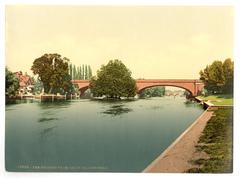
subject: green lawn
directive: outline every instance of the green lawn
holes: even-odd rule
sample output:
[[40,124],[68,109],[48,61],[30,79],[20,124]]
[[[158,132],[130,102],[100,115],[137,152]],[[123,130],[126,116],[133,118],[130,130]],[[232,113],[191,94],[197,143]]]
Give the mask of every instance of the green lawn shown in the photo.
[[197,98],[204,101],[208,101],[213,104],[216,105],[233,105],[233,96],[231,95],[211,95],[209,96],[199,96],[195,98]]
[[200,138],[196,147],[198,151],[207,153],[208,157],[203,157],[191,161],[195,166],[185,172],[198,173],[232,173],[232,167],[233,159],[232,150],[233,142],[232,144],[233,128],[233,109],[220,109],[215,111],[214,110],[214,115],[208,122],[205,128],[201,137]]

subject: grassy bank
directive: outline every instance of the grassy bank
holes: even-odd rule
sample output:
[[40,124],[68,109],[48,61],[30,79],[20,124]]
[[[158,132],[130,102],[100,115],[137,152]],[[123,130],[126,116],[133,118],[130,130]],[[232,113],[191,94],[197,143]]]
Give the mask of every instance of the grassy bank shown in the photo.
[[204,101],[208,101],[213,104],[216,105],[233,105],[233,96],[231,95],[211,95],[209,96],[201,96],[195,97],[198,99]]
[[232,109],[220,109],[215,111],[214,110],[214,115],[208,122],[205,128],[201,137],[200,138],[196,147],[199,152],[203,152],[207,153],[207,157],[199,158],[192,161],[193,167],[185,172],[200,173],[228,173],[232,172],[232,144],[233,122],[233,116]]

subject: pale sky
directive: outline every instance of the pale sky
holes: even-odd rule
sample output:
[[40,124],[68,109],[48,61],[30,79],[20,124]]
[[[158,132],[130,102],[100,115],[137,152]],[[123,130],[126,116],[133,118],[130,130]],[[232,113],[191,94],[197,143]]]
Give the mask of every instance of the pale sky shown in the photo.
[[120,59],[132,72],[133,78],[160,79],[183,78],[190,79],[199,78],[199,71],[214,60],[223,60],[227,58],[233,58],[233,8],[228,6],[214,6],[210,7],[190,6],[186,7],[182,6],[74,6],[21,6],[6,6],[6,65],[13,71],[21,71],[31,73],[30,69],[34,60],[46,53],[58,53],[65,57],[69,58],[73,64],[79,65],[84,64],[89,64],[92,68],[95,76],[95,71],[112,59]]

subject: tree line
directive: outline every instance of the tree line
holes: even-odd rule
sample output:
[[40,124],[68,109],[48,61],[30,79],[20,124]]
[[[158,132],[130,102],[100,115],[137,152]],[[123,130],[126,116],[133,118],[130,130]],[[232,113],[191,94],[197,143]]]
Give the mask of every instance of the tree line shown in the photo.
[[165,95],[165,86],[155,86],[157,87],[153,87],[145,89],[145,90],[140,93],[140,97],[161,97]]
[[[39,90],[43,88],[45,93],[54,94],[59,93],[63,94],[80,92],[72,83],[71,80],[90,80],[90,84],[89,87],[91,92],[94,97],[99,97],[104,96],[109,98],[132,97],[136,95],[136,81],[132,78],[130,70],[118,59],[110,60],[106,65],[102,65],[95,76],[92,76],[92,70],[90,65],[84,65],[78,66],[71,64],[69,59],[58,54],[45,54],[40,57],[35,59],[31,68],[33,74],[37,76],[35,89]],[[204,69],[200,71],[200,79],[204,82],[206,90],[208,94],[216,94],[233,93],[233,76],[234,64],[231,59],[226,59],[224,62],[220,61],[214,61],[211,65],[207,65]],[[19,87],[19,84],[13,73],[6,68],[5,74],[6,78],[6,95],[15,95]],[[147,89],[141,95],[161,96],[164,95],[165,89],[164,87],[159,87],[155,88]]]
[[69,73],[71,77],[72,80],[89,80],[92,76],[92,70],[90,65],[82,64],[84,65],[77,66],[73,64],[69,64]]
[[234,69],[234,62],[229,58],[223,62],[219,60],[214,61],[211,65],[207,65],[204,69],[200,71],[200,80],[202,80],[204,82],[207,95],[208,94],[231,94],[233,93],[233,89]]

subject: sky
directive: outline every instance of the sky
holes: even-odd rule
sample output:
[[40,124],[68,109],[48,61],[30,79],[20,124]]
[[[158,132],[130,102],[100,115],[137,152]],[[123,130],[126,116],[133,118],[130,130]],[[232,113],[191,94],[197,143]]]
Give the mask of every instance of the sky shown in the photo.
[[227,58],[233,58],[233,21],[234,14],[233,7],[229,6],[76,6],[31,6],[15,5],[6,7],[6,65],[12,71],[22,71],[32,75],[30,68],[34,60],[46,53],[58,53],[65,57],[69,58],[74,65],[89,64],[93,70],[93,74],[99,69],[102,64],[106,64],[110,59],[120,59],[132,72],[133,78],[158,79],[195,79],[199,78],[199,71],[215,60],[224,60]]

